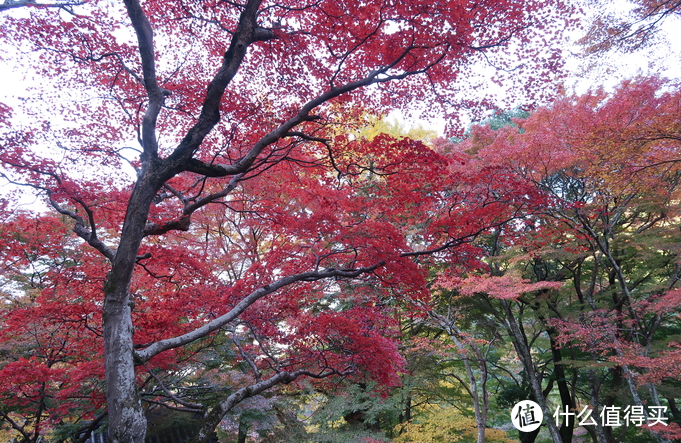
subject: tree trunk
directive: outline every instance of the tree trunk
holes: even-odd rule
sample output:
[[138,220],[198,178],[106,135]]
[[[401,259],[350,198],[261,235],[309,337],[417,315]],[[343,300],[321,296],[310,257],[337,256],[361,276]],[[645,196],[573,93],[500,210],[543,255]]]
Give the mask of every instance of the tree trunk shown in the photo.
[[131,316],[131,304],[129,289],[140,245],[144,235],[144,230],[150,205],[158,187],[148,178],[154,176],[150,168],[146,168],[145,173],[140,179],[133,190],[123,226],[120,243],[115,255],[104,289],[105,297],[103,312],[103,323],[108,416],[109,420],[109,443],[144,443],[147,424],[136,383],[133,341],[133,326]]
[[[556,383],[558,384],[562,407],[568,406],[570,410],[574,410],[576,406],[573,401],[568,386],[564,366],[562,363],[562,355],[555,338],[557,332],[550,327],[547,331],[549,335],[551,348],[554,361],[553,363]],[[573,416],[572,419],[567,419],[561,424],[559,432],[564,443],[572,443],[573,430],[576,424]]]
[[248,434],[248,427],[249,427],[246,421],[242,415],[239,420],[238,433],[236,443],[246,443],[247,438]]
[[541,428],[539,428],[531,432],[520,432],[519,435],[521,443],[534,443],[539,433]]
[[[598,418],[600,416],[599,405],[599,397],[600,385],[597,381],[597,375],[595,369],[589,369],[589,386],[591,397],[590,402],[592,409],[592,417],[595,423],[595,430],[594,432],[597,437],[599,443],[612,443],[610,439],[606,436],[605,430]],[[595,359],[595,355],[591,357]]]
[[[465,345],[459,338],[462,334],[452,320],[446,327],[450,337],[457,347],[465,366],[470,386],[469,388],[473,403],[477,429],[477,436],[476,443],[485,443],[485,434],[489,403],[488,398],[488,393],[486,388],[487,374],[487,366],[483,355],[479,348],[472,342],[466,343],[473,351],[476,357],[480,374],[480,382],[476,379],[475,372],[467,355],[468,351]],[[478,388],[478,382],[480,385],[480,391]]]
[[678,408],[675,400],[673,397],[669,396],[670,397],[665,397],[669,404],[669,407],[673,417],[677,420],[681,419],[681,412]]
[[542,409],[544,415],[544,419],[549,431],[551,438],[554,443],[563,443],[560,433],[555,423],[552,419],[552,413],[547,406],[541,386],[541,381],[538,374],[535,370],[531,354],[527,342],[526,338],[520,329],[511,308],[510,303],[506,300],[501,300],[501,304],[503,308],[505,320],[515,348],[525,370],[529,380],[531,389],[536,401]]
[[129,298],[127,294],[119,300],[106,299],[104,310],[105,366],[106,370],[107,402],[109,421],[109,442],[114,443],[144,443],[147,424],[137,390],[133,356],[133,331]]

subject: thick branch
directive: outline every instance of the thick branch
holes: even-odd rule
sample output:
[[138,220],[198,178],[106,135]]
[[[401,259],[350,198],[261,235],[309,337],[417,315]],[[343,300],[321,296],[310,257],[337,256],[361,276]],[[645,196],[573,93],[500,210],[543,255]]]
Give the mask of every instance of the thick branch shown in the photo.
[[30,438],[30,437],[28,433],[24,431],[24,426],[21,426],[11,418],[8,414],[1,410],[0,411],[0,418],[10,423],[11,427],[20,433],[24,438],[27,442]]
[[143,161],[157,158],[158,148],[155,131],[157,119],[163,104],[164,97],[168,92],[159,87],[156,77],[156,67],[152,28],[141,6],[137,0],[123,0],[138,39],[139,51],[141,57],[143,74],[143,82],[149,98],[149,104],[143,118],[142,129]]
[[87,442],[90,438],[93,432],[100,427],[100,423],[107,415],[106,409],[99,414],[86,426],[78,431],[78,435],[81,435],[75,443],[83,443]]
[[229,49],[225,55],[225,61],[220,71],[209,85],[208,92],[199,121],[188,133],[175,151],[168,159],[171,175],[186,171],[192,172],[209,177],[221,177],[246,173],[265,148],[290,134],[292,129],[306,121],[316,120],[310,113],[317,107],[337,97],[369,85],[399,80],[425,72],[444,58],[446,51],[435,61],[423,68],[394,74],[387,73],[398,64],[415,48],[409,46],[389,64],[372,71],[362,79],[332,88],[307,102],[297,114],[263,137],[254,145],[246,155],[231,165],[207,164],[192,157],[207,134],[219,120],[219,106],[224,90],[235,74],[245,54],[248,44],[258,40],[266,40],[273,37],[267,37],[265,30],[256,26],[255,17],[260,1],[253,1],[248,4],[241,17],[239,26]]
[[173,401],[185,407],[192,409],[201,410],[205,407],[201,404],[187,402],[181,399],[175,395],[167,388],[159,377],[151,370],[149,370],[149,374],[153,377],[165,394],[167,396]]
[[76,213],[63,207],[50,196],[49,197],[50,204],[60,213],[69,217],[75,221],[75,224],[73,230],[76,234],[97,250],[109,260],[113,260],[116,251],[111,249],[97,237],[95,228],[91,213],[87,210],[90,217],[90,222],[92,225],[90,231],[86,228],[83,218]]
[[161,225],[151,222],[146,223],[144,230],[144,236],[155,235],[161,235],[165,233],[173,230],[182,231],[188,231],[191,223],[191,219],[189,215],[183,215],[177,220],[164,223]]
[[309,101],[303,106],[297,114],[261,138],[250,150],[246,155],[230,165],[208,164],[196,159],[179,157],[184,154],[183,145],[194,129],[193,128],[182,143],[168,160],[174,162],[172,167],[174,174],[184,171],[188,171],[210,177],[221,177],[246,173],[266,147],[291,134],[292,129],[304,122],[317,119],[310,114],[314,109],[327,102],[342,95],[372,84],[381,83],[397,80],[420,73],[426,70],[410,71],[388,76],[386,73],[392,65],[370,72],[365,78],[333,88]]
[[232,321],[258,300],[265,296],[291,284],[302,281],[314,281],[333,277],[354,278],[366,273],[372,272],[385,263],[381,262],[371,266],[354,269],[342,269],[330,268],[320,271],[308,272],[284,277],[271,284],[259,288],[244,298],[233,308],[229,312],[202,326],[186,334],[157,342],[143,350],[137,352],[138,363],[144,363],[156,355],[164,351],[182,346],[206,336]]
[[231,179],[228,185],[221,191],[209,195],[191,204],[187,199],[182,199],[184,204],[183,213],[179,220],[168,222],[162,225],[154,223],[146,223],[144,230],[144,235],[160,235],[172,230],[188,231],[191,223],[191,215],[198,209],[208,204],[226,196],[235,189],[239,182],[243,178],[243,174],[239,174]]
[[[207,135],[218,122],[220,118],[219,107],[225,90],[237,73],[245,57],[248,48],[253,42],[270,40],[274,38],[274,33],[258,26],[256,21],[259,7],[263,0],[250,0],[246,5],[240,17],[238,26],[228,49],[225,53],[222,66],[209,85],[200,116],[196,124],[192,127],[168,160],[177,168],[174,174],[186,169],[186,164],[192,157]],[[233,175],[228,173],[219,176]]]
[[279,372],[267,379],[245,387],[238,390],[217,405],[204,419],[204,425],[195,438],[190,443],[202,443],[208,440],[210,434],[222,419],[233,407],[241,402],[245,399],[259,394],[264,391],[282,383],[291,383],[301,376],[306,376],[319,379],[335,375],[347,375],[351,373],[351,370],[345,371],[339,371],[332,369],[328,369],[318,373],[314,373],[310,371],[302,370],[290,372],[285,371]]
[[236,332],[232,332],[232,340],[235,345],[239,351],[239,353],[244,360],[248,363],[252,370],[255,378],[258,383],[262,381],[262,375],[260,371],[251,357],[245,352],[238,339]]
[[29,6],[31,7],[48,8],[56,7],[57,8],[67,8],[84,4],[84,1],[57,1],[53,3],[38,3],[33,0],[5,0],[0,6],[0,11],[8,10],[10,9]]

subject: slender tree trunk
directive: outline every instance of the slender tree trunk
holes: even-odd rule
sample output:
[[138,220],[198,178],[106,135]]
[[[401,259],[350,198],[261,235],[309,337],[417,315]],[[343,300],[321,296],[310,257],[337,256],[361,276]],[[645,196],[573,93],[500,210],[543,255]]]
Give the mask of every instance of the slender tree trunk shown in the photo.
[[541,428],[540,428],[528,433],[524,432],[520,432],[519,435],[521,443],[534,443],[539,433]]
[[511,334],[514,346],[526,372],[529,380],[531,389],[536,401],[542,409],[544,415],[544,419],[552,439],[553,443],[563,443],[560,433],[555,423],[552,418],[552,413],[549,409],[544,397],[539,376],[535,370],[531,354],[524,334],[521,332],[515,317],[507,300],[501,300],[501,304],[503,308],[508,329]]
[[606,436],[605,431],[598,418],[600,416],[599,405],[599,392],[600,390],[597,381],[596,371],[592,369],[589,372],[589,386],[591,397],[590,401],[592,409],[592,417],[595,423],[595,433],[599,443],[611,443],[611,440]]
[[249,428],[248,424],[242,414],[239,420],[238,433],[236,443],[246,443],[246,442],[248,435],[248,428]]
[[[567,383],[565,371],[562,362],[562,355],[555,338],[556,331],[550,328],[547,332],[549,333],[551,348],[554,361],[554,370],[556,382],[558,386],[562,407],[568,406],[570,410],[574,410],[575,406]],[[573,430],[575,426],[574,416],[571,420],[566,419],[561,425],[559,432],[564,443],[572,443]]]
[[410,393],[407,397],[406,402],[404,413],[404,422],[409,422],[411,419],[412,414],[411,413],[411,407],[412,399]]
[[[433,311],[430,311],[430,315],[437,326],[445,331],[456,346],[463,362],[466,370],[469,385],[467,388],[473,402],[477,431],[477,436],[476,443],[485,443],[485,433],[489,407],[489,396],[486,383],[488,376],[488,371],[485,357],[480,349],[473,341],[468,339],[456,325],[455,320],[450,315],[444,316],[440,315]],[[480,373],[479,382],[476,376],[475,372],[468,355],[471,350],[475,355],[476,367]]]
[[[643,402],[638,394],[634,380],[634,376],[632,372],[627,365],[622,365],[627,383],[629,387],[635,405],[643,408],[644,414],[648,417],[646,406]],[[662,435],[657,433],[653,433],[656,440],[660,443],[671,443],[671,441]],[[659,398],[656,394],[656,389],[652,392],[655,394],[653,398],[651,403],[656,406],[660,406]]]
[[669,404],[669,407],[673,417],[677,420],[681,420],[681,411],[679,410],[675,400],[673,397],[665,397]]
[[477,438],[476,443],[484,443],[489,404],[488,393],[486,388],[487,374],[487,366],[481,351],[474,343],[466,343],[476,355],[480,372],[480,389],[478,389],[478,382],[470,360],[467,354],[468,350],[464,344],[459,338],[461,332],[452,321],[447,327],[449,335],[459,350],[461,356],[464,363],[469,381],[470,389],[470,393],[473,401],[477,430]]

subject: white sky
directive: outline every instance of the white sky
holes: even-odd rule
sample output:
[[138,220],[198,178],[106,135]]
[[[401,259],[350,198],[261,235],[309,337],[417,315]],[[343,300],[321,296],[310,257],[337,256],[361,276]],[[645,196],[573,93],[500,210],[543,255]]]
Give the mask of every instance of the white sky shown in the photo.
[[[625,79],[639,75],[646,76],[658,74],[671,78],[681,79],[681,43],[681,16],[674,16],[665,20],[660,27],[659,43],[650,51],[646,50],[631,54],[616,53],[599,56],[597,70],[589,69],[587,62],[576,56],[567,60],[567,67],[570,74],[565,86],[571,91],[581,94],[594,87],[603,86],[607,89],[612,88]],[[28,94],[26,89],[31,83],[24,80],[24,74],[19,66],[12,67],[11,63],[0,63],[0,101],[10,106],[21,104],[19,98]],[[13,48],[3,48],[2,60],[18,60],[28,55],[9,52]],[[417,121],[413,125],[420,124],[437,129],[441,134],[444,127],[444,121],[427,122]],[[630,8],[625,0],[614,0],[611,8],[615,11]],[[15,15],[24,15],[28,9],[19,8],[8,12]],[[573,47],[572,52],[577,55],[580,51],[580,47]],[[401,120],[397,112],[390,117]],[[575,39],[581,37],[576,34]]]
[[[569,51],[574,55],[566,60],[566,69],[569,75],[563,85],[568,93],[583,94],[592,89],[602,87],[606,90],[612,90],[624,80],[634,78],[638,76],[644,77],[656,75],[681,81],[681,15],[675,15],[665,19],[658,28],[658,32],[653,45],[632,53],[625,53],[618,51],[613,51],[609,54],[599,54],[596,59],[586,59],[580,55],[582,48],[576,45]],[[403,123],[413,126],[419,124],[435,129],[441,136],[444,132],[445,120],[423,122],[419,121],[407,121]],[[619,12],[627,10],[626,0],[613,0],[613,11]],[[398,112],[394,112],[388,117],[397,121],[403,121]],[[574,35],[575,42],[582,35]]]
[[[582,94],[590,88],[602,86],[609,90],[627,78],[657,74],[676,79],[681,79],[681,27],[681,17],[677,16],[669,18],[661,24],[659,42],[653,49],[631,54],[615,53],[599,57],[597,69],[589,69],[587,62],[576,56],[566,60],[570,74],[566,84],[567,90]],[[22,97],[28,95],[27,88],[31,85],[30,76],[27,81],[19,65],[12,67],[12,63],[2,62],[8,60],[19,60],[30,55],[10,52],[12,48],[4,48],[0,55],[0,101],[19,110]],[[443,134],[446,121],[403,121],[399,113],[392,113],[389,118],[404,122],[407,126],[420,125]],[[11,188],[0,182],[0,196],[7,194]],[[623,8],[624,3],[615,0],[616,8]],[[572,51],[576,54],[581,50],[575,46]],[[16,14],[24,14],[21,10],[10,12]]]

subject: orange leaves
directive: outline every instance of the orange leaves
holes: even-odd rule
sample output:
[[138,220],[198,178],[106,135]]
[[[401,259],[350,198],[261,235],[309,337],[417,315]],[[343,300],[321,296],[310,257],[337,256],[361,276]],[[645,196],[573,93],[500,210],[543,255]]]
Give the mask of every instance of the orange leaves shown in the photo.
[[580,97],[567,97],[557,101],[549,108],[540,109],[521,123],[522,133],[512,135],[513,129],[496,139],[493,150],[497,152],[513,153],[507,161],[514,161],[514,167],[521,168],[531,179],[538,180],[559,170],[572,171],[582,177],[588,178],[592,186],[609,186],[613,192],[624,194],[643,191],[663,192],[665,177],[671,176],[676,169],[675,163],[678,159],[679,137],[681,133],[681,121],[678,116],[681,97],[678,93],[668,92],[676,87],[654,78],[623,83],[611,96],[599,90]]
[[637,346],[628,346],[624,351],[622,356],[612,357],[611,360],[621,364],[627,364],[636,368],[639,372],[635,381],[640,385],[644,385],[648,383],[660,384],[666,381],[677,380],[681,377],[679,374],[678,369],[681,364],[681,343],[675,342],[670,342],[666,347],[655,352],[655,355],[651,356],[643,349]]

